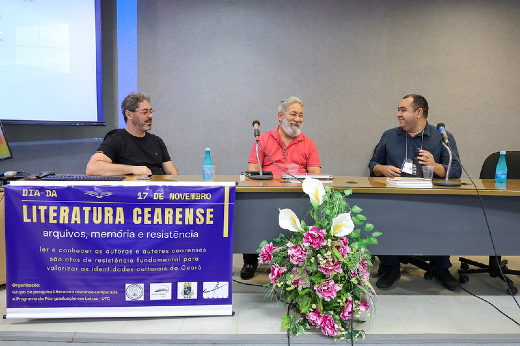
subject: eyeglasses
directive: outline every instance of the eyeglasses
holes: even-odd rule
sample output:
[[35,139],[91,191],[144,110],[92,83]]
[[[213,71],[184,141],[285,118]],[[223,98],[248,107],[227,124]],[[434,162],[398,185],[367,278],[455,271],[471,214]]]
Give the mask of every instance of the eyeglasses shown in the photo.
[[145,115],[151,114],[152,116],[155,112],[155,111],[151,109],[147,109],[143,110],[135,110],[131,112],[137,112],[142,114]]

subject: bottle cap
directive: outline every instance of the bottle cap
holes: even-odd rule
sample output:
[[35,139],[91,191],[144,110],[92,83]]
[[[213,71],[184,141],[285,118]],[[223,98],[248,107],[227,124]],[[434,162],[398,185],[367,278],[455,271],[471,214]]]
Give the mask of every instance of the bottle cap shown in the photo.
[[500,154],[506,154],[506,151],[500,151]]
[[210,151],[210,148],[208,147],[204,149],[206,150],[204,151]]

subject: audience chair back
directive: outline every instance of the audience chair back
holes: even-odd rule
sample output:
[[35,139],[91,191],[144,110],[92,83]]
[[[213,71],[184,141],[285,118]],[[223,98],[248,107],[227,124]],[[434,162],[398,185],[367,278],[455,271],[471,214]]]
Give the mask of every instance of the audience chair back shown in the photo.
[[123,129],[114,129],[107,132],[107,133],[104,138],[103,141],[103,142],[111,136],[116,133],[122,130]]
[[[458,257],[462,268],[458,270],[460,283],[465,283],[469,281],[468,274],[488,273],[491,277],[498,278],[505,282],[507,286],[507,293],[514,295],[518,294],[518,289],[514,286],[514,282],[506,276],[507,274],[516,275],[520,275],[520,271],[511,269],[507,267],[507,260],[502,260],[501,256],[489,256],[487,265],[464,257]],[[506,162],[508,170],[507,175],[507,179],[520,179],[520,151],[506,151]],[[480,179],[493,179],[500,154],[499,152],[495,152],[487,157],[482,166],[480,174]],[[470,269],[470,265],[475,267],[478,269]]]
[[[508,170],[507,179],[520,179],[520,151],[506,151],[506,162]],[[495,172],[498,161],[500,154],[499,152],[495,152],[487,157],[484,162],[481,169],[480,175],[479,179],[495,179]]]

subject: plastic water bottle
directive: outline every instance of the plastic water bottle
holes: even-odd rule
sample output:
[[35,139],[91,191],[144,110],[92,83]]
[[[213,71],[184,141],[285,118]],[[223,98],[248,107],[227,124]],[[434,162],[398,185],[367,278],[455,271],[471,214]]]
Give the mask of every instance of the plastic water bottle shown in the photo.
[[202,169],[203,181],[213,181],[213,177],[214,167],[212,161],[210,152],[210,148],[206,148],[205,151],[205,155]]
[[507,175],[507,170],[506,157],[505,159],[506,152],[504,151],[500,151],[500,155],[498,163],[496,168],[495,179],[495,187],[501,189],[505,189],[506,187]]

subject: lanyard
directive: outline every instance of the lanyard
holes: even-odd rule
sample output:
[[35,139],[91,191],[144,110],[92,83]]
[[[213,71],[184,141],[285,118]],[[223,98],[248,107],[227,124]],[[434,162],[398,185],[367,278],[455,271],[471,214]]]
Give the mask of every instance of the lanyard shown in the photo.
[[[409,135],[406,131],[405,133],[406,148],[405,151],[405,159],[408,160],[407,154],[408,152],[408,137]],[[421,132],[421,145],[420,149],[422,150],[423,146],[424,132],[424,128]],[[411,135],[410,137],[412,138]]]

